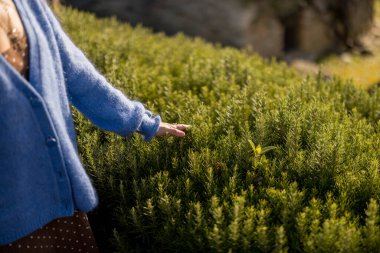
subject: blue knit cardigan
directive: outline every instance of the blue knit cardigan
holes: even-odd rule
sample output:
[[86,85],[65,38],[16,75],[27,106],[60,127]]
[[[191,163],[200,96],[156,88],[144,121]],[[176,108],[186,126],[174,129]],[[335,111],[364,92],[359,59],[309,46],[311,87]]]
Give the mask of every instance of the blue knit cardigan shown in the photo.
[[127,99],[120,91],[112,87],[96,70],[84,55],[72,42],[64,32],[46,3],[40,0],[14,0],[27,34],[29,43],[30,63],[29,82],[16,72],[4,58],[0,55],[0,245],[6,244],[25,236],[56,218],[73,215],[75,208],[87,213],[97,205],[97,195],[78,157],[76,139],[69,104],[73,105],[98,127],[127,137],[137,130],[143,134],[146,141],[150,140],[159,128],[160,116],[154,117],[141,103]]

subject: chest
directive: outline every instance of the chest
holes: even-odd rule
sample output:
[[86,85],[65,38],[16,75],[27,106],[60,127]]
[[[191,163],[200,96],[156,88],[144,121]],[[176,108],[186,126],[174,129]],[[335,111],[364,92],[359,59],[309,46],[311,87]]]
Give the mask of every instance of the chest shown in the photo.
[[12,0],[0,0],[0,52],[5,59],[21,74],[24,76],[27,76],[28,68],[28,46],[26,34],[20,17],[15,5]]

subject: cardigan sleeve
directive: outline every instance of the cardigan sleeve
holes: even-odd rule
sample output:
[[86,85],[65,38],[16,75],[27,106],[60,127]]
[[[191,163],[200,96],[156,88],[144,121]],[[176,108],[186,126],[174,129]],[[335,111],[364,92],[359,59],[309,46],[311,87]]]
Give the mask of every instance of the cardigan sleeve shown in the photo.
[[130,100],[120,91],[110,85],[107,81],[95,68],[82,52],[74,44],[64,31],[56,18],[48,6],[45,4],[44,8],[47,16],[53,28],[61,57],[66,84],[68,92],[69,100],[73,106],[74,106],[97,126],[103,129],[114,132],[122,136],[129,136],[136,131],[143,135],[144,141],[150,141],[155,135],[159,127],[161,120],[159,116],[154,117],[150,111],[145,109],[143,105],[139,102]]

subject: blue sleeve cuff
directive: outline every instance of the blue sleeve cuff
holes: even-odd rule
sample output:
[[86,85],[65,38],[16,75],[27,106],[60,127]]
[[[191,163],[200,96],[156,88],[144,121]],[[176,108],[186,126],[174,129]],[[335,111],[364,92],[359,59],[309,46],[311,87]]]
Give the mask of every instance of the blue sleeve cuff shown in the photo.
[[143,135],[143,140],[147,142],[151,141],[155,135],[159,128],[160,122],[161,124],[161,120],[160,116],[151,117],[152,113],[149,111],[147,111],[144,115],[142,119],[142,121],[137,131],[138,132]]

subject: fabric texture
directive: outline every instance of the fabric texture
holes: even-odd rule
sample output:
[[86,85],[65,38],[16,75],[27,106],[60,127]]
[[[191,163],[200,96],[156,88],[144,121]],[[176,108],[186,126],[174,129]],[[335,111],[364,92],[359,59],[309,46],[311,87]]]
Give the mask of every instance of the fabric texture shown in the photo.
[[29,48],[29,82],[17,72],[4,58],[0,56],[0,215],[0,245],[8,244],[31,233],[56,218],[72,216],[75,209],[87,212],[93,209],[97,204],[97,195],[81,163],[77,151],[76,137],[69,104],[73,105],[97,126],[102,129],[114,132],[122,136],[130,136],[135,130],[143,135],[144,140],[148,141],[152,139],[159,127],[160,117],[152,115],[140,102],[128,100],[119,90],[114,88],[96,70],[81,51],[76,47],[64,32],[52,12],[44,1],[36,0],[14,0],[28,38]]
[[73,217],[65,217],[54,220],[43,227],[20,239],[7,245],[0,246],[0,253],[68,253],[66,252],[98,253],[99,251],[97,246],[86,214],[82,212],[75,212]]

